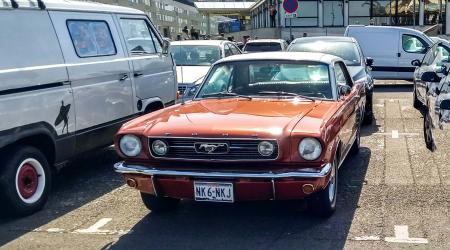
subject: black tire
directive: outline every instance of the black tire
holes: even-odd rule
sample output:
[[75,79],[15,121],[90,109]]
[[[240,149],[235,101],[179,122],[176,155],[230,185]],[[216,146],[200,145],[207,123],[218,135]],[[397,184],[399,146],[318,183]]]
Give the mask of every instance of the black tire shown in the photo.
[[331,216],[335,212],[336,208],[337,193],[338,185],[338,160],[336,156],[332,167],[331,173],[332,177],[331,177],[327,187],[310,197],[309,197],[307,201],[308,211],[313,214],[317,216],[326,218]]
[[416,87],[415,83],[414,82],[413,98],[413,107],[417,109],[421,109],[423,107],[422,103],[418,100],[417,96]]
[[435,149],[432,133],[431,128],[431,123],[428,112],[426,111],[424,115],[424,120],[423,129],[424,137],[427,149],[428,149],[431,151],[435,151],[436,147]]
[[354,143],[353,143],[349,152],[350,155],[354,155],[353,156],[358,154],[360,149],[360,132],[361,130],[359,126],[356,133],[356,137]]
[[364,125],[368,125],[372,124],[373,120],[373,93],[371,92],[367,95],[366,99],[366,103],[364,115],[363,122]]
[[141,192],[141,197],[144,204],[147,208],[153,212],[158,213],[160,213],[170,211],[175,209],[178,205],[180,200],[179,199],[164,197],[158,197],[150,194],[144,193]]
[[43,153],[34,147],[26,146],[16,146],[3,153],[4,164],[0,174],[0,192],[1,208],[8,214],[14,216],[24,216],[32,214],[42,209],[46,202],[50,193],[52,176],[49,164]]

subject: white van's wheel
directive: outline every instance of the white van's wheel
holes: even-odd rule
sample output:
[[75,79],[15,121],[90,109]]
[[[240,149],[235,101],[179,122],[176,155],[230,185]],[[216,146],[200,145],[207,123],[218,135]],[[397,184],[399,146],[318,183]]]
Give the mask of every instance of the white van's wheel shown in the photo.
[[7,152],[4,156],[6,159],[5,169],[1,169],[0,184],[0,194],[2,201],[5,206],[6,212],[15,215],[29,215],[41,209],[47,200],[50,188],[51,179],[50,168],[45,156],[36,148],[27,146],[18,146]]

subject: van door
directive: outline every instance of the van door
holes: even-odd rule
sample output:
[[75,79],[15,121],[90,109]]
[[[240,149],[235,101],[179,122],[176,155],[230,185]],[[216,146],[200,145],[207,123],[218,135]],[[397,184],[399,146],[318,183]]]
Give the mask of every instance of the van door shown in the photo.
[[119,34],[111,14],[53,11],[49,12],[58,36],[66,63],[74,96],[76,120],[76,137],[77,152],[79,153],[111,143],[113,136],[122,123],[133,115],[133,105],[132,101],[133,95],[130,77],[130,69],[127,58],[121,45]]
[[375,79],[397,79],[398,75],[397,71],[398,65],[398,46],[399,32],[395,29],[371,28],[358,28],[350,29],[348,36],[354,37],[358,42],[365,56],[370,57],[374,59],[374,63],[372,67],[372,74]]
[[415,71],[415,67],[411,65],[411,61],[417,59],[421,60],[424,56],[428,49],[430,45],[426,40],[426,38],[422,37],[417,34],[400,32],[400,36],[398,50],[399,66],[398,71],[399,79],[412,80],[414,76],[413,72]]
[[150,21],[146,16],[126,15],[118,15],[118,22],[122,32],[125,46],[126,46],[128,55],[131,59],[133,72],[132,76],[136,92],[137,99],[142,100],[144,104],[143,109],[144,111],[147,104],[153,101],[160,101],[165,105],[175,103],[177,89],[176,76],[176,71],[173,60],[170,53],[163,53],[162,47],[163,43],[162,39]]

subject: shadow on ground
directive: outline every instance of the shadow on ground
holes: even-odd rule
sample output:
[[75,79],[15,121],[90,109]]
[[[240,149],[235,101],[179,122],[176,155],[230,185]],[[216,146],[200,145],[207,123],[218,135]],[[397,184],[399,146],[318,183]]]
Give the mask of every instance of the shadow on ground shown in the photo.
[[291,249],[343,249],[358,203],[371,155],[370,149],[362,147],[360,152],[357,156],[348,158],[339,171],[338,211],[330,218],[326,219],[317,218],[305,212],[305,202],[258,202],[231,204],[197,203],[189,201],[182,202],[178,210],[164,214],[149,214],[136,224],[130,233],[121,237],[116,243],[109,247],[113,249],[177,249],[181,248],[200,249],[264,249],[268,248]]
[[4,215],[0,218],[0,247],[30,231],[40,227],[80,207],[117,188],[123,184],[122,178],[113,171],[113,163],[118,162],[118,157],[115,152],[110,148],[106,148],[89,154],[81,159],[78,159],[70,163],[57,174],[54,176],[52,192],[48,202],[42,211],[27,217],[21,218],[11,218]]

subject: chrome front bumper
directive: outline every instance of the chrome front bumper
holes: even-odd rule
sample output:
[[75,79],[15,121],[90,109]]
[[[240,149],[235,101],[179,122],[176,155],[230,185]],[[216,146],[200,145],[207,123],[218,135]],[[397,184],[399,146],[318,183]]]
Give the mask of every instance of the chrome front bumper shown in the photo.
[[165,170],[142,166],[136,165],[129,165],[123,162],[120,162],[114,165],[115,171],[122,174],[138,174],[152,176],[177,176],[201,178],[246,178],[269,179],[294,178],[322,178],[328,176],[332,168],[332,165],[328,163],[321,169],[316,170],[314,169],[300,169],[295,171],[281,172],[270,172],[272,171],[264,172],[218,171],[199,171],[177,170]]

